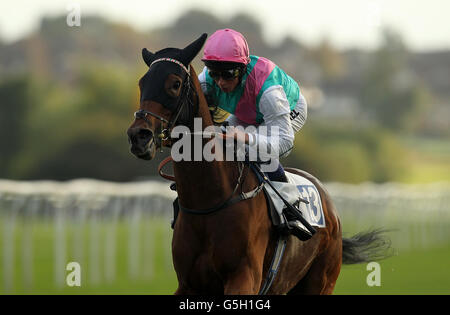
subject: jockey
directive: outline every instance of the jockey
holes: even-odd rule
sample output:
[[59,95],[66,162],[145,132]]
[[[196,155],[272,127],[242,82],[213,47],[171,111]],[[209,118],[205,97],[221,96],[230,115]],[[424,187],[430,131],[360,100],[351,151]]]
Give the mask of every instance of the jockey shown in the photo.
[[[307,104],[297,83],[281,69],[268,59],[250,55],[247,43],[242,34],[231,29],[223,29],[215,32],[206,42],[202,60],[206,66],[200,74],[199,79],[203,91],[209,103],[213,103],[223,110],[231,114],[227,120],[229,125],[246,127],[250,125],[257,127],[256,133],[246,133],[236,128],[231,132],[227,132],[226,137],[233,137],[246,143],[253,148],[264,146],[269,148],[272,143],[277,143],[279,148],[274,148],[281,158],[288,155],[293,147],[295,133],[301,129],[307,119]],[[269,178],[274,181],[287,181],[282,167],[279,163],[277,171],[268,173]],[[273,139],[270,135],[271,127],[278,127],[278,139]],[[263,134],[258,132],[261,126],[265,126],[269,133]]]
[[[287,182],[286,176],[278,158],[287,156],[293,148],[294,136],[303,126],[307,117],[307,104],[296,81],[271,61],[266,58],[250,55],[247,41],[241,33],[231,29],[220,29],[210,36],[205,45],[203,60],[205,66],[198,78],[209,105],[213,104],[222,110],[231,113],[227,119],[229,125],[246,127],[251,125],[256,127],[256,133],[245,132],[238,128],[228,129],[225,138],[230,137],[247,144],[253,149],[264,147],[273,152],[278,152],[276,159],[278,166],[276,171],[267,173],[270,180],[275,181]],[[263,130],[262,126],[265,126],[265,133],[258,131]],[[270,148],[274,144],[279,146],[276,148]],[[271,130],[279,131],[272,135]]]

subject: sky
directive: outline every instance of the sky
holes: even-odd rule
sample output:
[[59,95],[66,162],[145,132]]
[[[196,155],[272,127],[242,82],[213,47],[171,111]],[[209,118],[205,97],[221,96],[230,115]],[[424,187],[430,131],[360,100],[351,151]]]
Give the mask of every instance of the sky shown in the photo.
[[0,2],[0,36],[4,41],[11,42],[21,38],[34,30],[39,24],[40,18],[44,15],[67,15],[75,3],[81,10],[81,24],[84,15],[97,14],[114,21],[126,22],[139,30],[146,30],[170,24],[186,11],[193,8],[205,10],[225,20],[238,13],[242,12],[250,15],[261,24],[264,36],[269,43],[275,44],[288,35],[312,45],[316,44],[326,38],[339,49],[359,48],[372,49],[378,46],[382,29],[387,26],[394,29],[402,35],[408,48],[417,51],[426,51],[450,49],[450,0],[308,0],[175,0],[15,0]]

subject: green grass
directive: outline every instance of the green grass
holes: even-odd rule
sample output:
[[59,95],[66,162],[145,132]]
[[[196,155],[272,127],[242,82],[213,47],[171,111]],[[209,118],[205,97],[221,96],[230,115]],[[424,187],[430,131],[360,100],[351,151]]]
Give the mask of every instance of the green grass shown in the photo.
[[[65,240],[66,252],[65,261],[79,261],[81,266],[82,280],[81,287],[69,287],[65,284],[59,287],[55,284],[54,254],[55,234],[54,222],[34,222],[31,226],[17,220],[14,236],[14,269],[11,286],[7,287],[5,282],[9,276],[5,274],[4,235],[5,221],[0,221],[0,231],[2,238],[0,246],[0,293],[15,294],[172,294],[177,288],[176,277],[172,267],[170,255],[167,251],[170,247],[170,232],[167,220],[152,220],[140,220],[138,233],[140,240],[139,274],[134,277],[130,274],[128,256],[130,231],[137,226],[131,227],[129,221],[123,221],[116,225],[115,241],[116,249],[114,257],[115,269],[113,280],[108,282],[105,272],[105,241],[111,228],[107,222],[92,227],[89,222],[81,227],[71,224],[66,224]],[[366,277],[371,272],[366,270],[366,264],[343,266],[336,285],[335,294],[450,294],[450,241],[440,247],[432,247],[417,249],[401,250],[394,256],[380,262],[381,272],[381,287],[369,287],[366,282]],[[31,262],[23,258],[25,242],[27,231],[31,231],[33,253]],[[90,264],[92,255],[98,255],[98,285],[93,279],[92,267]],[[83,246],[82,257],[75,258],[75,238],[79,238],[82,233]],[[32,266],[31,282],[26,282],[25,272],[27,263]],[[91,250],[94,238],[92,233],[97,233],[99,244],[97,252]],[[64,279],[69,272],[62,270]],[[149,246],[153,250],[148,254]]]
[[[66,224],[64,236],[66,249],[63,265],[57,269],[63,279],[62,285],[57,285],[55,271],[55,242],[56,236],[54,222],[35,222],[31,225],[18,221],[14,230],[14,246],[13,275],[8,275],[5,266],[4,247],[8,246],[2,237],[0,244],[0,293],[7,294],[172,294],[177,287],[176,277],[171,265],[169,224],[166,220],[142,220],[139,224],[139,256],[136,274],[130,273],[129,252],[129,241],[131,228],[129,222],[123,221],[115,225],[116,231],[114,235],[116,252],[112,258],[107,258],[106,252],[106,240],[113,225],[105,223],[92,227],[88,222],[81,227],[73,224]],[[65,271],[65,265],[71,261],[79,262],[81,267],[81,287],[70,287],[65,284],[65,278],[70,271]],[[32,235],[32,262],[24,258],[24,249],[27,230]],[[115,268],[110,281],[106,274],[107,259],[113,259]],[[78,233],[82,234],[81,257],[75,257],[75,238],[81,239]],[[5,222],[0,220],[0,235],[4,236]],[[93,250],[93,234],[97,234],[98,246]],[[98,257],[97,263],[92,264],[94,255]],[[24,276],[31,271],[31,277]]]
[[344,265],[336,285],[334,294],[367,294],[371,295],[376,294],[450,294],[450,252],[446,246],[441,248],[433,248],[418,250],[401,251],[395,256],[379,262],[380,266],[381,286],[368,286],[366,281],[367,277],[371,271],[366,270],[367,264],[351,265]]

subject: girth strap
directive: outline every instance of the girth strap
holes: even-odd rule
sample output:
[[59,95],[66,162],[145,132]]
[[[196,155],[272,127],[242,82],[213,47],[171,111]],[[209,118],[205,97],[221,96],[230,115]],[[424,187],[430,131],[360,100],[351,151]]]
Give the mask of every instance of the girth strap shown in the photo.
[[264,295],[267,293],[271,286],[279,269],[284,253],[287,242],[287,237],[282,235],[280,235],[278,239],[273,258],[266,278],[258,294],[260,295]]

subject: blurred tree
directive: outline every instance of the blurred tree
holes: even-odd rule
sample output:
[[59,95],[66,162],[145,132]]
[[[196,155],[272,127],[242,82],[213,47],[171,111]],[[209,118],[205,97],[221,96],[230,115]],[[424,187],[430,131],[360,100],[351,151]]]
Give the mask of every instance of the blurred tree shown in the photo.
[[329,40],[325,37],[317,47],[312,49],[312,53],[313,57],[320,66],[322,74],[322,79],[327,80],[336,80],[342,77],[345,71],[346,65],[345,67],[344,60],[338,51],[334,48]]
[[284,161],[282,165],[304,169],[324,181],[337,181],[353,183],[358,183],[366,181],[372,181],[379,182],[400,180],[408,166],[405,152],[400,144],[396,139],[395,135],[385,129],[368,127],[355,129],[347,125],[329,125],[315,121],[309,122],[295,138],[294,150]]
[[31,92],[31,80],[25,75],[12,77],[0,82],[0,99],[1,103],[0,110],[0,177],[9,177],[10,167],[15,157],[22,147],[26,133],[28,112],[33,104]]
[[180,47],[183,47],[199,36],[203,33],[208,33],[209,36],[217,29],[225,27],[224,23],[207,11],[194,9],[185,13],[181,16],[168,28],[164,31],[168,36],[165,41],[168,42],[169,40]]
[[156,172],[156,168],[146,170],[144,174],[138,174],[143,170],[129,152],[126,131],[133,118],[132,113],[138,106],[138,92],[137,83],[140,76],[133,71],[117,65],[102,64],[85,61],[79,68],[75,81],[70,87],[58,82],[42,81],[33,93],[33,111],[26,112],[21,118],[24,125],[19,130],[24,131],[23,140],[15,151],[7,150],[15,160],[8,168],[10,178],[21,179],[32,179],[43,178],[63,180],[78,177],[91,177],[108,180],[129,180],[137,176],[149,175]]
[[408,58],[408,51],[400,36],[396,33],[390,30],[385,30],[384,33],[383,45],[375,53],[364,80],[360,95],[360,100],[365,112],[383,126],[393,129],[410,129],[415,123],[422,113],[428,102],[426,89],[413,72],[409,69],[407,64]]
[[242,32],[244,32],[248,34],[253,34],[247,36],[253,36],[261,38],[262,34],[262,28],[259,22],[252,16],[246,13],[238,13],[230,19],[228,24],[231,26],[228,26],[234,28],[237,30],[242,30]]
[[270,49],[267,45],[262,36],[262,28],[258,21],[254,19],[254,17],[244,13],[239,13],[231,18],[226,25],[227,28],[231,28],[236,30],[242,33],[246,39],[249,46],[249,50],[251,55],[266,56],[270,53]]

